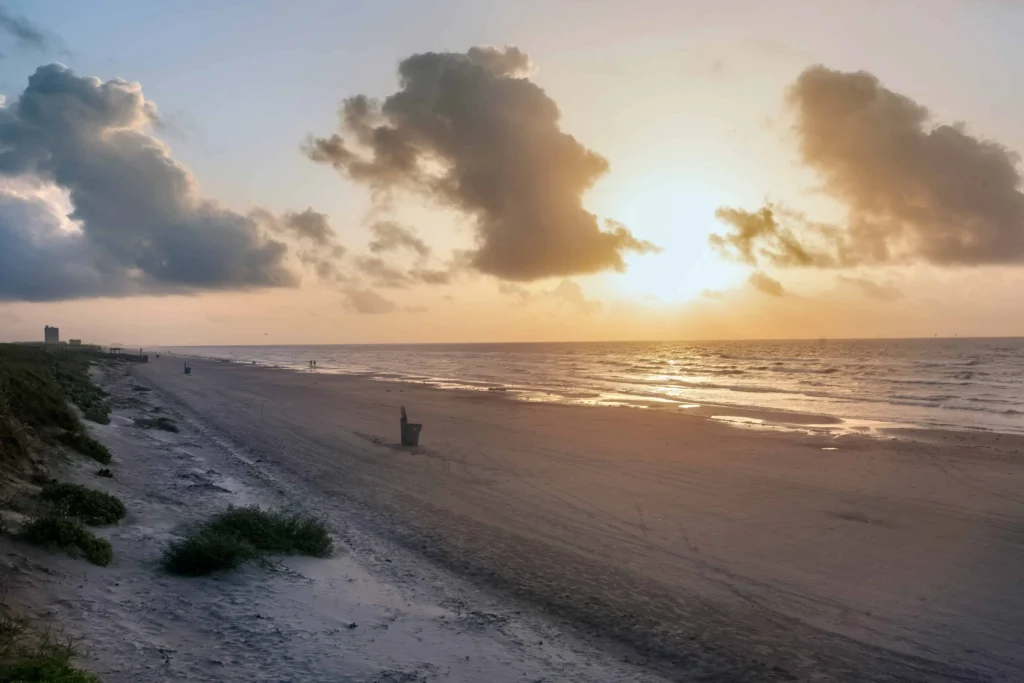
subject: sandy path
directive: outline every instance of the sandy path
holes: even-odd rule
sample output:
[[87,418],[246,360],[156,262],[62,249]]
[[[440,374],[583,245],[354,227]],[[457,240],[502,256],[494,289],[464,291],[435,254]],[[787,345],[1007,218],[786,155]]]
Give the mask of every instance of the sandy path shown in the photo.
[[[1024,592],[1018,577],[1024,554],[1024,448],[1019,437],[931,433],[897,441],[756,432],[666,412],[518,403],[496,396],[195,360],[191,377],[180,373],[181,360],[166,357],[135,369],[137,376],[166,391],[238,441],[318,492],[363,504],[380,530],[446,564],[549,608],[590,630],[617,637],[694,678],[743,681],[795,677],[811,680],[1021,680],[1024,676]],[[399,404],[425,425],[422,447],[412,453],[395,446]]]

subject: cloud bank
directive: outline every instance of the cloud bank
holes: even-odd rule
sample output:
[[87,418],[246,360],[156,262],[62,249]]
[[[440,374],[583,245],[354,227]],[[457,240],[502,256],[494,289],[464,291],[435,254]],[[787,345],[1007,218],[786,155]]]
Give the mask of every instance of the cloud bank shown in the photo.
[[[140,84],[117,79],[107,81],[79,76],[60,64],[39,67],[16,102],[0,109],[0,176],[21,184],[22,189],[0,188],[0,299],[48,300],[92,296],[124,296],[134,294],[297,285],[298,276],[289,266],[287,244],[269,235],[257,216],[239,214],[199,195],[190,171],[171,157],[167,147],[147,131],[158,118],[154,104],[144,98]],[[315,242],[325,238],[320,214],[305,212],[284,219],[290,230]],[[45,189],[59,188],[71,202],[71,212],[43,194],[24,191],[33,184]]]
[[527,281],[546,277],[625,269],[623,253],[650,251],[654,246],[633,236],[625,226],[606,220],[603,230],[596,217],[582,208],[582,195],[608,170],[608,162],[559,128],[559,107],[542,89],[525,77],[530,68],[529,58],[517,48],[472,47],[465,53],[422,53],[403,59],[398,70],[400,89],[379,102],[360,94],[345,101],[340,112],[340,133],[311,139],[305,150],[312,160],[329,165],[382,196],[400,188],[420,193],[474,218],[476,244],[468,259],[471,268],[508,280]]
[[753,212],[724,208],[717,215],[732,229],[727,235],[711,237],[712,245],[742,261],[783,266],[847,267],[891,263],[923,262],[941,266],[970,266],[1024,262],[1024,197],[1021,193],[1017,154],[999,144],[969,134],[964,124],[935,125],[927,107],[884,87],[875,76],[864,72],[848,73],[817,66],[804,71],[789,91],[788,102],[796,117],[796,128],[802,160],[821,175],[824,191],[846,209],[846,220],[842,226],[822,225],[776,205]]

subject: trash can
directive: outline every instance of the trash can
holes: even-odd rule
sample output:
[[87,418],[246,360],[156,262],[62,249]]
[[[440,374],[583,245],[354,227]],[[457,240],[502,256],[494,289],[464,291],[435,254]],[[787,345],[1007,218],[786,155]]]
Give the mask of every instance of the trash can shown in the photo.
[[403,446],[418,446],[419,437],[423,424],[403,422],[401,426],[401,442]]
[[417,446],[420,433],[422,428],[422,424],[408,422],[405,408],[402,406],[400,423],[401,429],[401,444],[404,446]]

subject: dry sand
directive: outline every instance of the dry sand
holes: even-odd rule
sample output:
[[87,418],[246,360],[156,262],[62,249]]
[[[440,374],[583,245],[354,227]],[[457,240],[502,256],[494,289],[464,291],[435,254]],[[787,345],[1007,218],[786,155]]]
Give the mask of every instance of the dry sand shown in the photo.
[[[515,604],[536,605],[593,637],[629,644],[649,668],[692,680],[1024,680],[1024,495],[1024,441],[1016,437],[983,434],[918,432],[891,439],[753,431],[698,417],[635,409],[562,406],[511,401],[495,393],[446,391],[414,385],[194,360],[192,376],[181,374],[181,360],[166,357],[132,371],[253,455],[262,466],[316,501],[329,501],[362,527],[516,599]],[[396,445],[399,405],[424,426],[421,448],[407,449]]]

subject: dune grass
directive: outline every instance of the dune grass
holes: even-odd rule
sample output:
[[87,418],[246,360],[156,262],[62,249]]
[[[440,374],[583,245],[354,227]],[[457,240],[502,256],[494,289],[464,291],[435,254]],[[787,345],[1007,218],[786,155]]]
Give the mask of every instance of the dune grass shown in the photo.
[[92,563],[101,566],[108,566],[113,558],[113,551],[109,542],[98,537],[87,529],[79,521],[54,512],[31,519],[23,528],[20,535],[23,539],[36,545],[59,548],[73,556],[83,556]]
[[40,497],[54,504],[56,510],[66,516],[74,517],[91,526],[101,526],[115,524],[125,517],[126,509],[122,502],[114,496],[79,485],[70,483],[52,483],[44,486]]
[[76,428],[75,430],[63,432],[57,437],[61,442],[82,454],[93,459],[102,464],[109,464],[112,459],[112,455],[109,450],[101,443],[87,434],[82,428]]
[[26,455],[31,434],[51,444],[55,439],[103,463],[110,462],[110,451],[89,436],[70,403],[76,404],[88,420],[104,424],[109,423],[109,411],[104,392],[93,384],[88,372],[90,362],[98,358],[95,353],[51,348],[39,345],[0,344],[0,456],[19,457]]
[[155,429],[177,433],[179,429],[175,422],[169,418],[162,416],[156,417],[134,418],[134,426],[145,429]]
[[164,555],[164,567],[173,573],[191,576],[205,575],[219,570],[233,568],[250,559],[268,555],[307,555],[317,557],[327,557],[333,552],[333,542],[324,522],[312,516],[282,512],[265,511],[255,506],[243,507],[232,507],[209,520],[186,539],[170,544]]
[[28,620],[10,615],[6,607],[0,603],[0,683],[101,683],[95,675],[73,667],[72,662],[77,653],[71,641],[61,638],[49,629],[40,631],[32,628]]

